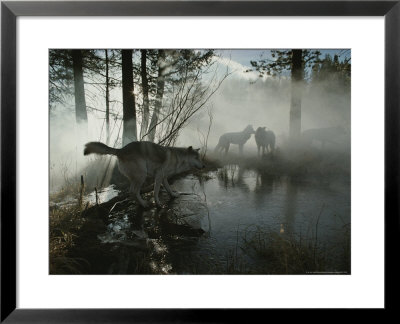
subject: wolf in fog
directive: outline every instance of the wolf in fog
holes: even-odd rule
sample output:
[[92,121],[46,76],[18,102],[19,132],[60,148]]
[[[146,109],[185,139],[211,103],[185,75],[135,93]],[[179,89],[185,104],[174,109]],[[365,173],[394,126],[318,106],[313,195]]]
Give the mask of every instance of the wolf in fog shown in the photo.
[[157,206],[161,206],[159,198],[159,192],[161,184],[163,184],[168,193],[173,197],[178,197],[180,194],[173,192],[168,182],[167,178],[173,175],[188,171],[194,168],[201,169],[205,167],[199,156],[199,149],[187,148],[166,147],[150,142],[133,142],[120,149],[112,148],[100,142],[90,142],[85,145],[84,156],[93,153],[103,155],[115,155],[118,159],[119,171],[129,179],[130,183],[130,191],[141,206],[146,207],[150,205],[140,197],[141,188],[147,177],[154,177],[154,199]]
[[252,126],[253,125],[248,125],[244,130],[240,132],[236,132],[226,133],[220,136],[219,141],[216,147],[215,148],[215,152],[223,152],[225,149],[225,154],[227,154],[230,146],[230,144],[235,144],[239,146],[239,153],[243,155],[243,147],[244,145],[255,132]]
[[261,152],[260,151],[262,147],[262,155],[266,154],[265,153],[265,150],[269,151],[273,154],[275,147],[275,135],[272,131],[268,130],[267,132],[266,127],[258,127],[255,133],[255,139],[257,147],[259,157]]

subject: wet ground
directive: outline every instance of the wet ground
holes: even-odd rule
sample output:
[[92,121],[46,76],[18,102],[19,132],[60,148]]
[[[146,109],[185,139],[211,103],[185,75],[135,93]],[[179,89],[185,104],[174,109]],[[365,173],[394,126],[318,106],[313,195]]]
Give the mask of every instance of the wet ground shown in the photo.
[[[307,273],[307,269],[341,273],[350,273],[350,183],[344,176],[326,179],[296,179],[286,176],[275,177],[233,165],[228,165],[199,178],[191,175],[175,181],[172,187],[181,193],[180,197],[171,200],[165,192],[161,192],[161,200],[164,204],[163,208],[152,207],[145,210],[134,203],[125,192],[120,193],[112,186],[98,193],[98,206],[91,207],[84,217],[88,218],[70,255],[84,260],[81,273],[134,274],[215,274],[248,273]],[[302,262],[302,256],[317,260],[317,252],[319,266],[314,268]],[[284,268],[277,267],[277,256],[287,258]],[[95,204],[96,196],[92,193],[85,199]],[[146,199],[152,199],[152,193],[145,195]],[[298,262],[302,264],[286,264]]]

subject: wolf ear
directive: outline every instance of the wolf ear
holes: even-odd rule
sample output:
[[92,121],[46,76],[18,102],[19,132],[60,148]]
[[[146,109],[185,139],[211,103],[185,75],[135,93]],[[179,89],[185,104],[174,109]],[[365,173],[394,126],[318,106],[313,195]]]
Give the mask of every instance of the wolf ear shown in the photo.
[[193,147],[191,146],[190,147],[189,145],[188,150],[190,153],[193,149]]
[[198,152],[200,151],[200,148],[196,149],[194,150]]

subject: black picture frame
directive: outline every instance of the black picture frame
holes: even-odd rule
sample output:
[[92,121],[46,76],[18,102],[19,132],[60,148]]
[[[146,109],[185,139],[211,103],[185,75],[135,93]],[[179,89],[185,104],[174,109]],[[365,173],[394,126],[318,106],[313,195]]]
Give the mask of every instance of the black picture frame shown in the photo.
[[103,323],[158,322],[236,322],[242,316],[256,318],[264,315],[265,310],[191,309],[16,309],[16,212],[17,208],[16,195],[16,166],[17,162],[16,151],[17,136],[16,113],[16,40],[17,36],[16,19],[20,16],[385,16],[385,22],[385,306],[386,310],[396,309],[394,293],[398,285],[398,277],[396,269],[391,260],[399,255],[397,251],[391,256],[390,251],[398,245],[399,223],[399,151],[400,53],[400,0],[394,1],[132,1],[126,2],[98,1],[83,2],[53,1],[5,1],[1,3],[1,322],[12,323],[78,323],[99,322]]

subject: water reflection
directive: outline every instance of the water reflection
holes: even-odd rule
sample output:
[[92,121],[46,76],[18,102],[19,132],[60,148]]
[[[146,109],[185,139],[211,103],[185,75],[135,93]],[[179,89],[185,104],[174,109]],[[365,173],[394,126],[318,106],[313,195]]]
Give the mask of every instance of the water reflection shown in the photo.
[[230,188],[234,188],[236,187],[245,192],[249,192],[250,190],[249,186],[245,181],[244,177],[246,170],[245,168],[235,164],[230,164],[218,170],[217,175],[220,183],[227,191]]
[[260,173],[256,173],[256,176],[254,192],[254,201],[255,205],[257,208],[261,208],[265,206],[265,201],[267,197],[268,196],[273,192],[274,184],[274,182],[279,181],[279,179],[264,172],[258,172]]
[[228,165],[208,175],[207,180],[203,180],[200,184],[198,178],[189,176],[174,183],[174,188],[183,194],[172,201],[166,193],[161,193],[161,201],[165,204],[163,208],[144,209],[133,204],[129,206],[124,204],[110,212],[107,232],[98,236],[102,242],[116,244],[116,253],[120,253],[119,259],[128,259],[128,265],[121,261],[113,265],[114,273],[125,271],[136,274],[138,266],[133,255],[139,251],[144,252],[147,266],[145,273],[224,273],[234,261],[241,260],[244,269],[260,262],[257,256],[247,256],[240,247],[249,228],[273,229],[277,235],[300,233],[303,227],[312,226],[313,217],[307,217],[318,212],[322,203],[336,208],[326,209],[325,216],[319,220],[321,228],[318,239],[329,245],[331,233],[342,229],[336,222],[336,214],[341,215],[345,222],[350,222],[350,186],[344,186],[328,189],[315,183],[308,184],[300,183],[294,178],[272,176],[265,172],[259,172],[236,165]]
[[289,177],[286,181],[286,195],[284,207],[284,219],[282,225],[281,223],[281,228],[282,232],[291,233],[295,232],[294,231],[295,217],[297,209],[297,197],[298,187],[296,183]]
[[257,194],[258,193],[268,194],[272,192],[274,180],[276,180],[276,177],[264,172],[258,172],[256,178],[256,184],[254,192]]

